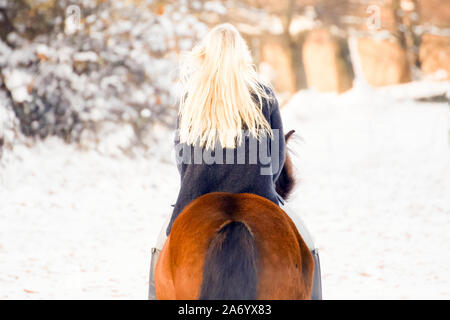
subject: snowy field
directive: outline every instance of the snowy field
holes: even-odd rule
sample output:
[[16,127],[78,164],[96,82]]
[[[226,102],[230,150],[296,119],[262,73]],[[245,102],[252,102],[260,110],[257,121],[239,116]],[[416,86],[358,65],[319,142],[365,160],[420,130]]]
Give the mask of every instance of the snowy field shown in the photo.
[[[296,129],[301,138],[290,146],[296,154],[295,163],[301,181],[290,204],[298,210],[315,237],[320,248],[325,299],[450,299],[450,185],[449,108],[447,103],[420,103],[406,97],[402,88],[382,91],[368,90],[359,88],[341,95],[319,94],[309,91],[299,92],[283,110],[285,130]],[[146,299],[147,293],[150,250],[162,223],[177,195],[178,175],[170,154],[171,137],[168,133],[159,155],[146,154],[133,158],[105,156],[93,151],[81,151],[56,139],[49,139],[32,147],[17,146],[13,153],[5,155],[0,171],[0,299]]]

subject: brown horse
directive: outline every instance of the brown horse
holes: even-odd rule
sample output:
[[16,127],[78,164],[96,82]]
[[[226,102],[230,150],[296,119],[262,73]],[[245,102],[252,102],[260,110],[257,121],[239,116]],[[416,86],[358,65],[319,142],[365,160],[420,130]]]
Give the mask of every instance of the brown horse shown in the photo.
[[[156,265],[155,278],[156,295],[158,299],[177,299],[181,300],[206,299],[310,299],[313,280],[314,262],[310,251],[298,232],[293,222],[281,208],[269,200],[253,194],[235,194],[219,192],[204,195],[191,202],[176,219]],[[293,176],[291,160],[287,158],[277,185],[277,191],[286,199],[289,195],[295,182]],[[293,132],[286,134],[286,141]]]

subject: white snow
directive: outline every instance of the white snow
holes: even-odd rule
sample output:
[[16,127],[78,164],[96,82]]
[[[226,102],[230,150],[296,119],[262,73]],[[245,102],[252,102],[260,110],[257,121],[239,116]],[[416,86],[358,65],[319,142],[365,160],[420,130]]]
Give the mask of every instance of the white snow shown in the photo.
[[22,70],[16,69],[4,69],[5,78],[5,83],[8,88],[10,88],[13,97],[15,101],[19,102],[23,102],[28,101],[29,103],[32,99],[31,95],[29,94],[27,86],[31,83],[33,79],[32,75]]
[[84,52],[78,52],[75,54],[74,55],[74,61],[83,62],[97,62],[99,57],[98,57],[97,53],[96,53],[92,51],[88,51]]
[[[298,93],[282,111],[285,130],[295,129],[301,138],[291,144],[296,154],[295,161],[301,181],[290,204],[300,212],[319,245],[322,265],[324,299],[389,299],[450,298],[450,207],[449,203],[450,185],[449,106],[442,103],[419,103],[399,94],[393,95],[386,91],[359,88],[343,94],[319,94],[309,90]],[[162,223],[177,195],[179,177],[170,152],[172,136],[159,128],[161,142],[153,147],[161,147],[159,154],[147,153],[139,154],[134,158],[104,156],[94,151],[82,151],[53,138],[30,147],[16,145],[13,153],[5,153],[0,171],[0,299],[146,299],[151,248]]]
[[[295,129],[302,140],[296,144],[296,163],[301,181],[292,205],[298,210],[318,242],[321,254],[324,290],[324,299],[448,299],[450,295],[450,187],[450,147],[449,143],[450,115],[448,104],[425,103],[413,102],[407,98],[399,100],[383,89],[363,91],[359,89],[340,95],[319,95],[313,92],[300,92],[283,111],[286,130]],[[401,89],[395,91],[398,97]]]
[[23,146],[16,146],[14,158],[9,160],[6,170],[1,168],[0,193],[0,299],[146,299],[150,258],[150,251],[165,215],[169,214],[171,204],[175,201],[178,178],[175,166],[158,158],[141,156],[137,159],[105,157],[93,151],[82,152],[55,139],[49,139],[30,149]]

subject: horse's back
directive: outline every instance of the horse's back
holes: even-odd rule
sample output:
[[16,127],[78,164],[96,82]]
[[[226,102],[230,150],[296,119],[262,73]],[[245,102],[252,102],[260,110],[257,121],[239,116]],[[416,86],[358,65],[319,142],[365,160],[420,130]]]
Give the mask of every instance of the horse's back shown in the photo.
[[157,266],[157,277],[159,268],[160,279],[171,278],[172,284],[167,287],[167,281],[163,284],[156,283],[157,298],[170,299],[197,299],[200,294],[200,289],[202,284],[205,255],[212,240],[220,229],[228,223],[235,221],[241,222],[246,225],[254,239],[257,253],[258,278],[257,293],[257,299],[306,299],[310,297],[313,272],[313,260],[309,250],[299,234],[294,224],[284,211],[271,201],[253,194],[235,194],[219,192],[204,195],[190,203],[177,218],[174,224],[169,238],[164,248]]

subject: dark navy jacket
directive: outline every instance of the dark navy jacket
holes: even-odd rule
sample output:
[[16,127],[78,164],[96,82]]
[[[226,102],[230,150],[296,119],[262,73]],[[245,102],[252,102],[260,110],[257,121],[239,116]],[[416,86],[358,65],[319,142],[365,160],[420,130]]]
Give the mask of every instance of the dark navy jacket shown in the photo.
[[[274,132],[272,139],[268,138],[267,148],[258,143],[258,152],[249,152],[249,150],[255,150],[254,146],[257,141],[252,135],[246,135],[240,147],[235,149],[223,149],[219,147],[209,154],[213,156],[222,155],[222,157],[216,157],[214,162],[201,156],[201,152],[206,151],[202,148],[179,143],[179,135],[175,134],[175,146],[177,159],[177,164],[181,179],[180,189],[166,233],[169,234],[175,219],[188,203],[205,194],[212,192],[251,193],[267,198],[278,205],[282,201],[275,189],[275,182],[279,175],[283,166],[285,158],[285,142],[278,102],[274,94],[270,89],[266,88],[266,92],[270,93],[272,100],[263,99],[262,111],[269,124]],[[228,164],[230,158],[232,163]],[[244,158],[242,151],[244,149]]]

